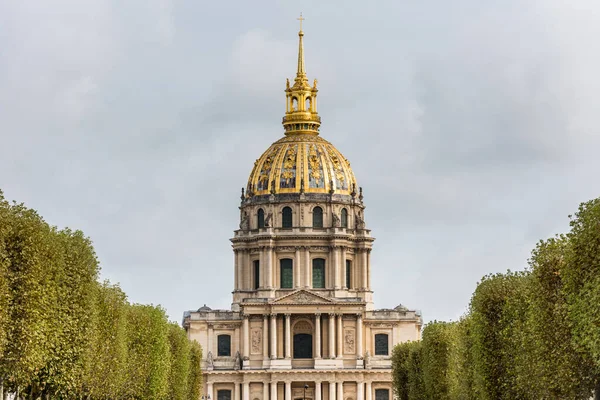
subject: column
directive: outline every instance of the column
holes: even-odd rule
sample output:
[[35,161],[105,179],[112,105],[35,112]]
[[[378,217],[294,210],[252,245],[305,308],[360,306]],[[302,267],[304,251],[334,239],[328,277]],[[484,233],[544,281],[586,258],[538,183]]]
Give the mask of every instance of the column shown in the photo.
[[277,357],[277,324],[276,326],[277,318],[277,314],[271,314],[271,359],[276,359]]
[[291,383],[291,381],[286,381],[285,384],[285,393],[284,400],[292,400]]
[[[208,330],[207,345],[208,349],[207,354],[208,356],[208,352],[212,352],[213,348],[212,344],[213,340],[214,332],[212,323],[209,323],[208,326]],[[214,352],[213,355],[214,357]]]
[[363,357],[363,331],[362,318],[362,314],[357,314],[356,330],[357,336],[356,340],[357,344],[356,348],[357,350],[357,356],[362,357]]
[[[240,400],[240,387],[239,383],[235,382],[234,383],[234,399],[236,400]],[[213,399],[211,395],[211,400],[215,400],[217,399]]]
[[321,357],[321,323],[320,325],[321,319],[321,315],[322,314],[319,313],[315,314],[315,349],[314,353],[315,355],[315,359],[320,359]]
[[341,272],[342,280],[342,286],[344,289],[348,289],[346,282],[348,281],[348,279],[346,275],[346,256],[347,258],[346,252],[346,248],[344,245],[341,250],[341,268],[342,274]]
[[338,248],[337,246],[332,246],[331,255],[332,253],[332,267],[333,279],[334,277],[333,283],[334,289],[340,289],[341,286],[340,281],[339,265]]
[[207,387],[206,391],[206,395],[211,397],[210,398],[210,399],[214,399],[213,387],[213,383],[207,383],[206,386]]
[[268,315],[264,313],[263,318],[263,359],[268,359],[269,356],[268,351],[269,346],[268,325]]
[[265,275],[266,275],[267,280],[266,281],[265,287],[269,289],[272,288],[273,282],[273,269],[272,265],[273,257],[272,247],[268,245],[266,253],[266,267],[267,271]]
[[[336,386],[335,382],[330,382],[329,385],[329,400],[336,400]],[[342,399],[341,399],[339,400],[344,400]]]
[[263,400],[268,400],[269,398],[269,383],[267,382],[263,382]]
[[252,274],[253,269],[251,263],[250,251],[244,251],[243,257],[244,261],[243,265],[246,267],[242,269],[242,280],[245,280],[246,286],[242,281],[241,289],[249,290],[253,289]]
[[338,388],[337,394],[337,398],[341,400],[345,399],[344,398],[343,393],[343,382],[338,382],[337,385],[337,390]]
[[[258,283],[259,289],[266,288],[266,258],[265,251],[264,247],[261,247],[259,253],[259,279]],[[254,272],[254,262],[248,265],[248,269],[251,270],[250,276],[253,276]],[[254,280],[254,276],[250,281],[251,289],[254,290],[255,286]]]
[[357,393],[356,400],[364,400],[364,384],[362,379],[358,381],[357,382]]
[[[242,396],[243,400],[250,400],[250,383],[248,382],[243,382],[243,391]],[[215,400],[217,399],[212,399]]]
[[335,358],[335,314],[331,313],[329,315],[329,358]]
[[301,270],[300,249],[301,249],[298,245],[295,249],[295,259],[293,268],[294,272],[294,288],[299,289],[301,286],[301,277],[300,270]]
[[322,383],[319,381],[315,381],[315,400],[322,400],[322,394],[321,387]]
[[277,381],[271,381],[270,391],[271,393],[270,400],[277,400],[277,389],[278,385]]
[[367,275],[368,271],[367,260],[367,253],[366,249],[361,249],[361,265],[363,276],[361,284],[362,289],[367,289],[368,285],[368,279]]
[[244,314],[243,317],[243,357],[249,357],[250,338],[249,323],[249,316],[246,314]]
[[305,288],[309,288],[311,285],[312,272],[310,267],[310,255],[309,248],[305,246],[305,266],[304,270],[305,274],[305,279],[304,284]]
[[343,321],[342,323],[343,314],[338,314],[337,317],[337,358],[342,358],[343,354]]
[[371,280],[371,262],[370,264],[371,256],[371,251],[369,248],[367,251],[367,288],[370,289],[371,285],[370,278]]
[[372,400],[372,387],[371,382],[367,381],[366,383],[365,396],[365,400]]
[[234,252],[234,291],[237,291],[239,288],[238,284],[239,282],[239,254],[238,256],[239,250],[235,249]]
[[291,316],[288,312],[288,314],[285,314],[285,358],[290,360],[291,356],[291,324],[290,319],[291,321]]

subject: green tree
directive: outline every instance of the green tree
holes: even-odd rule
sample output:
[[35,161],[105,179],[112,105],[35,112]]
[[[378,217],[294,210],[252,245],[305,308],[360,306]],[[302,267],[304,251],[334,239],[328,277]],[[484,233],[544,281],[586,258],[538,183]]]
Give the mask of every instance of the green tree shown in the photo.
[[575,216],[570,217],[571,230],[566,236],[569,241],[569,245],[561,275],[564,286],[563,291],[566,297],[569,319],[572,325],[573,343],[578,350],[584,353],[586,357],[595,368],[590,372],[596,385],[596,398],[600,399],[600,328],[600,266],[600,198],[598,198],[581,204]]
[[192,341],[190,344],[190,354],[189,361],[190,365],[189,369],[187,387],[188,392],[187,397],[188,400],[198,400],[200,397],[202,382],[201,359],[202,361],[202,351],[201,347],[198,342]]
[[8,387],[17,392],[35,384],[39,373],[50,360],[52,350],[57,344],[56,339],[52,334],[51,314],[58,305],[51,294],[54,290],[53,269],[59,256],[52,230],[35,211],[28,209],[23,204],[15,204],[8,206],[3,202],[3,217],[6,223],[3,228],[4,235],[4,265],[8,267],[9,305],[5,347],[0,362],[0,375]]
[[449,383],[448,379],[449,361],[449,356],[451,345],[451,332],[453,328],[453,323],[435,321],[426,325],[423,331],[421,348],[422,352],[422,361],[423,379],[426,393],[428,398],[444,400],[449,398]]
[[395,346],[392,353],[392,383],[395,394],[398,400],[409,400],[409,392],[408,388],[409,380],[409,361],[410,347],[408,341]]
[[175,323],[169,323],[169,339],[171,359],[169,381],[169,399],[176,400],[186,400],[188,393],[188,376],[190,372],[190,359],[191,355],[190,348],[190,342],[187,337],[185,330]]
[[128,313],[129,307],[125,294],[118,285],[111,285],[107,280],[102,284],[98,284],[94,291],[94,305],[92,309],[93,327],[90,333],[88,349],[86,356],[85,371],[81,389],[81,393],[89,396],[93,399],[115,399],[120,397],[121,393],[125,392],[125,380],[127,357],[127,343]]
[[[9,301],[10,297],[9,282],[9,261],[7,249],[8,241],[12,225],[10,209],[9,203],[5,201],[2,191],[0,191],[0,356],[2,356],[7,343],[9,324]],[[0,372],[0,399],[3,399],[4,387],[3,376]]]
[[425,387],[423,379],[422,358],[422,342],[408,342],[409,351],[408,366],[408,390],[409,400],[427,400],[428,398],[425,391]]
[[448,384],[449,398],[457,400],[474,400],[478,398],[473,382],[472,341],[471,332],[471,320],[469,316],[465,316],[452,326],[450,333],[451,338],[448,359]]
[[521,363],[519,386],[533,398],[554,398],[589,399],[593,387],[590,373],[593,365],[574,347],[566,299],[563,292],[562,271],[565,266],[565,257],[569,250],[569,242],[566,236],[558,236],[545,241],[541,241],[533,251],[530,260],[531,278],[528,285],[529,297],[526,326],[523,331],[526,337],[524,341],[522,353],[528,355],[526,362]]
[[168,384],[170,364],[170,356],[168,334],[168,323],[165,313],[162,308],[149,305],[133,304],[128,311],[128,337],[127,390],[126,397],[136,399],[161,400],[168,396]]
[[513,345],[519,338],[514,335],[517,330],[515,325],[522,326],[516,319],[522,303],[521,295],[527,278],[525,273],[506,273],[485,276],[477,287],[471,301],[471,312],[472,354],[475,390],[482,400],[495,400],[521,398],[513,393],[515,386],[514,357],[516,350]]

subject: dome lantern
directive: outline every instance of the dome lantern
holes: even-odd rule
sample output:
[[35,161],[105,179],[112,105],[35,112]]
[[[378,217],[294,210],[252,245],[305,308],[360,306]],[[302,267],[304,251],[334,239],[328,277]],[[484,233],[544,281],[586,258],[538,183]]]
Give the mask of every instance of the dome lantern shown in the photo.
[[283,124],[286,135],[306,134],[315,135],[319,135],[320,119],[317,112],[317,80],[315,79],[312,86],[309,84],[305,69],[305,62],[304,55],[302,23],[304,19],[301,14],[300,19],[299,43],[297,73],[292,87],[288,78],[286,81],[286,113],[283,119]]

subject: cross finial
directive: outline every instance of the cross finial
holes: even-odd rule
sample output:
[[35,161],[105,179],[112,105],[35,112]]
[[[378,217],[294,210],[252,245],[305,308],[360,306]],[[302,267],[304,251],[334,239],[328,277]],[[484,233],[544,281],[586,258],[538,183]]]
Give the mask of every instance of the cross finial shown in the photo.
[[302,31],[302,24],[303,20],[304,20],[306,19],[302,17],[302,13],[300,13],[300,17],[298,18],[297,18],[300,22],[300,31]]

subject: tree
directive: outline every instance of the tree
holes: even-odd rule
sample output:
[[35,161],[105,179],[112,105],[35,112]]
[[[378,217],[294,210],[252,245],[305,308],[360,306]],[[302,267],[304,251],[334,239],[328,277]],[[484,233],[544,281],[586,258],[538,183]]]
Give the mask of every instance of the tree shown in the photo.
[[434,321],[426,325],[423,331],[421,348],[422,356],[422,361],[423,381],[428,398],[444,400],[449,398],[449,384],[448,377],[451,331],[453,327],[452,323]]
[[127,341],[128,345],[127,382],[127,392],[126,397],[138,399],[161,400],[167,396],[170,361],[167,318],[163,309],[150,305],[133,304],[128,310],[128,334]]
[[472,346],[471,325],[471,320],[470,316],[465,316],[452,326],[450,333],[451,338],[448,359],[448,390],[450,399],[463,400],[474,400],[478,398],[477,392],[474,387],[473,378]]
[[112,399],[119,398],[121,393],[125,392],[125,383],[127,356],[128,303],[125,294],[118,285],[111,285],[107,280],[102,284],[98,284],[94,291],[94,305],[92,309],[93,327],[90,333],[88,349],[86,356],[85,371],[81,389],[81,393],[89,396],[93,399]]
[[567,311],[572,327],[572,341],[576,349],[584,353],[586,357],[594,367],[592,374],[595,385],[596,398],[600,400],[600,328],[600,307],[600,197],[580,205],[576,214],[572,217],[570,222],[571,230],[566,236],[569,242],[568,250],[566,254],[564,266],[561,271],[562,282],[564,283],[563,291],[567,301]]
[[533,251],[529,263],[531,271],[531,278],[528,285],[529,303],[526,326],[523,332],[527,336],[523,347],[528,358],[518,373],[522,379],[519,383],[523,391],[527,390],[532,398],[556,398],[589,399],[593,387],[590,373],[593,365],[574,347],[566,299],[563,292],[563,284],[562,271],[565,266],[565,257],[568,253],[570,244],[566,236],[558,236],[539,243]]
[[201,347],[198,342],[192,341],[190,344],[190,355],[189,360],[190,364],[188,376],[187,388],[188,392],[187,399],[190,400],[197,400],[200,396],[200,392],[202,384],[202,374],[201,367],[202,355],[202,351]]
[[398,400],[409,400],[409,393],[408,389],[409,379],[409,358],[410,350],[409,343],[405,342],[395,346],[392,352],[392,383],[394,392]]
[[169,334],[170,354],[171,358],[169,380],[169,399],[176,400],[186,400],[188,393],[188,376],[190,372],[190,360],[191,356],[190,347],[190,342],[187,337],[186,332],[178,325],[174,323],[169,323]]
[[526,283],[526,274],[509,272],[505,274],[486,275],[478,285],[472,298],[470,308],[471,315],[472,353],[472,358],[474,370],[474,388],[482,400],[494,400],[522,398],[514,394],[515,384],[515,375],[513,367],[514,343],[516,330],[514,318],[518,317],[518,308],[515,304],[522,304],[520,296]]
[[[10,205],[4,199],[2,191],[0,191],[0,356],[2,355],[7,343],[9,324],[9,301],[10,297],[9,278],[9,261],[7,249],[8,241],[12,224],[11,221]],[[0,372],[0,399],[3,399],[4,387],[3,376]]]
[[423,380],[422,359],[422,346],[421,342],[409,342],[408,345],[409,349],[408,366],[408,390],[409,400],[427,400],[428,398],[426,394]]

